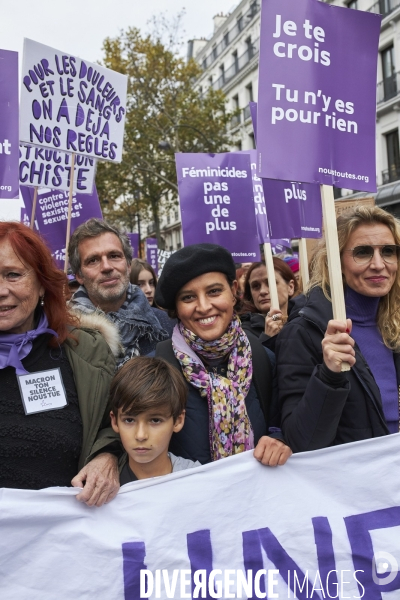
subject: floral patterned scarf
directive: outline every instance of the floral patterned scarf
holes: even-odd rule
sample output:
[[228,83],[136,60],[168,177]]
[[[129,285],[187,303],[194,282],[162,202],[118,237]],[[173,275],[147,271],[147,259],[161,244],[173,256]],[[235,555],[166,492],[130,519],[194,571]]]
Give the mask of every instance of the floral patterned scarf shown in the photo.
[[[198,389],[203,398],[207,398],[209,413],[209,433],[211,454],[213,461],[254,448],[254,437],[252,427],[247,412],[245,402],[252,380],[252,356],[250,344],[237,316],[234,315],[227,331],[221,338],[211,341],[205,341],[198,337],[191,331],[185,328],[180,321],[175,327],[172,338],[174,353],[181,366],[184,376],[189,383]],[[212,371],[207,370],[200,357],[211,360],[223,359],[229,354],[227,373],[226,377]]]

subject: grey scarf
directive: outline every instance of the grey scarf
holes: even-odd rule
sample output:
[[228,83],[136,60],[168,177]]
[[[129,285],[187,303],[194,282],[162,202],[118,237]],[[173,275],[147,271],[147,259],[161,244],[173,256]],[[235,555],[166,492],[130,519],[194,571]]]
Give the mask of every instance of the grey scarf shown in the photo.
[[[124,303],[117,312],[113,312],[103,313],[108,319],[115,323],[118,328],[123,346],[126,354],[118,361],[118,366],[135,356],[148,354],[155,350],[157,343],[169,337],[167,332],[163,329],[151,308],[145,296],[138,286],[129,283],[127,290],[127,297]],[[84,286],[80,286],[73,296],[70,301],[70,306],[75,309],[85,313],[102,312],[91,301]]]

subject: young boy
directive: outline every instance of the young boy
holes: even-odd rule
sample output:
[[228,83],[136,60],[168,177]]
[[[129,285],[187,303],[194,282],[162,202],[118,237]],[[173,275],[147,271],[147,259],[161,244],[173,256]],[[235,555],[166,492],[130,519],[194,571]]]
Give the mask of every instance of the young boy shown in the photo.
[[181,430],[184,424],[187,389],[185,382],[177,369],[162,359],[145,357],[137,357],[127,362],[118,372],[113,379],[110,390],[111,418],[112,427],[120,436],[122,444],[126,452],[122,460],[123,466],[120,475],[121,485],[137,480],[160,476],[201,465],[201,463],[175,456],[167,451],[173,433]]

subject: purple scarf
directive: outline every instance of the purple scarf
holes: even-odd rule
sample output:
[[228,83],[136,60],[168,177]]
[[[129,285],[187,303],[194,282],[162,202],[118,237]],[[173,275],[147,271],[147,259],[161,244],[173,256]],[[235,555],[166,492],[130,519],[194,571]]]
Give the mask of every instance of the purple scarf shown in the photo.
[[29,373],[24,368],[21,362],[30,352],[35,338],[45,333],[49,333],[57,337],[57,333],[48,327],[48,321],[46,315],[42,311],[37,328],[20,334],[16,334],[0,333],[0,370],[9,366],[16,368],[16,375],[23,375]]

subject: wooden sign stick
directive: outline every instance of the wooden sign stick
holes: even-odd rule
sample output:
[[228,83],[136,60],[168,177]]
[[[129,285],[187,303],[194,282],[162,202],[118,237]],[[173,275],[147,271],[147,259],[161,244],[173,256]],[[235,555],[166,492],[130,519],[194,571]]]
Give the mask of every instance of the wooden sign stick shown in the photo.
[[[332,301],[333,313],[334,319],[346,322],[346,314],[342,276],[335,210],[335,204],[332,186],[324,185],[320,186],[321,192],[322,208],[325,233],[330,284],[330,292]],[[342,363],[342,371],[349,371],[351,366],[347,363]]]
[[68,247],[70,238],[71,224],[72,203],[73,195],[74,174],[75,160],[75,153],[72,153],[71,156],[70,185],[69,188],[68,218],[67,216],[66,242],[65,245],[65,255],[64,272],[67,273],[68,267]]
[[264,250],[264,254],[267,272],[269,289],[271,302],[271,308],[280,310],[279,304],[277,288],[274,268],[272,251],[270,243],[263,243]]
[[302,279],[303,289],[305,289],[309,281],[309,271],[308,256],[307,249],[306,238],[300,238],[299,243],[299,248],[300,270],[301,277]]
[[36,209],[37,200],[38,192],[38,186],[35,186],[34,189],[34,193],[32,209],[31,216],[30,225],[30,229],[34,230],[34,224]]

